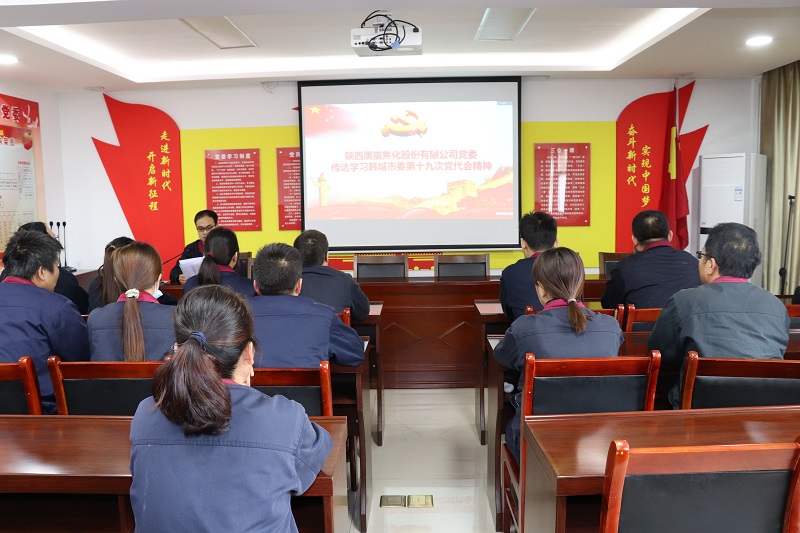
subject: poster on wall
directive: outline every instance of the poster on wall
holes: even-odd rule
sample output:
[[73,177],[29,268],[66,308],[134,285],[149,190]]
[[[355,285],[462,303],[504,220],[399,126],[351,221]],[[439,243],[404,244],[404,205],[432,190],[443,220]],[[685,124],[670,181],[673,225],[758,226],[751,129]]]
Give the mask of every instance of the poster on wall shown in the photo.
[[301,178],[300,148],[294,148],[276,148],[276,155],[278,198],[278,230],[302,230],[302,201]]
[[38,103],[0,94],[0,242],[5,243],[20,225],[38,220],[42,201],[41,144]]
[[262,227],[261,220],[260,167],[260,149],[226,149],[222,150],[205,150],[206,192],[208,208],[216,212],[219,216],[218,225],[224,226],[236,231],[260,231]]
[[556,219],[560,226],[590,226],[590,143],[537,143],[534,147],[535,210],[547,212]]

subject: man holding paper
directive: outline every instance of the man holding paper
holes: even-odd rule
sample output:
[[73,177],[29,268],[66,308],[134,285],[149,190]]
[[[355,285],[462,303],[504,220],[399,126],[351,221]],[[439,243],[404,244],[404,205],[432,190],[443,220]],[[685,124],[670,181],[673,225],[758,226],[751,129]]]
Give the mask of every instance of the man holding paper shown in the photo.
[[[194,258],[202,258],[204,254],[204,243],[207,235],[217,225],[218,217],[214,211],[210,210],[202,210],[195,215],[194,220],[199,239],[187,245],[183,251],[179,260],[173,267],[170,272],[170,280],[173,284],[177,283],[184,284],[187,278],[192,274],[188,275],[182,270],[181,263],[182,261]],[[200,261],[196,261],[198,270]],[[197,274],[196,268],[194,274]]]

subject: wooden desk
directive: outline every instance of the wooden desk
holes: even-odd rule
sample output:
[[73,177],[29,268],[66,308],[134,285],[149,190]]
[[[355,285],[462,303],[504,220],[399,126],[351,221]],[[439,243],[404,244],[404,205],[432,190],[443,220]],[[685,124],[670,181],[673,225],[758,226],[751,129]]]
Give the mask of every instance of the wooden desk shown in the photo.
[[477,299],[474,303],[478,323],[480,328],[479,332],[481,341],[480,360],[476,366],[475,383],[475,417],[476,427],[482,445],[487,444],[486,425],[486,405],[484,391],[487,386],[487,377],[492,375],[487,373],[489,361],[486,345],[483,341],[489,333],[503,335],[510,325],[510,321],[504,314],[499,300]]
[[[800,434],[800,407],[782,407],[720,409],[574,415],[526,417],[522,445],[527,446],[527,458],[525,514],[525,533],[564,532],[566,523],[571,518],[569,498],[573,496],[602,494],[605,467],[609,444],[614,439],[627,439],[631,447],[682,446],[793,442]],[[596,521],[599,526],[599,510]]]
[[428,276],[399,280],[358,279],[359,284],[371,301],[383,301],[380,326],[381,342],[380,349],[386,388],[405,388],[475,387],[481,352],[481,339],[474,306],[475,299],[498,298],[500,280],[488,278],[455,278],[438,281]]
[[[109,494],[119,496],[120,531],[133,531],[133,524],[128,493],[131,485],[130,460],[130,417],[69,416],[0,416],[0,493]],[[331,433],[334,446],[315,482],[301,498],[312,497],[321,498],[322,506],[314,511],[327,532],[349,531],[350,521],[348,516],[345,465],[346,420],[341,417],[310,417]],[[309,507],[302,502],[304,512]]]
[[[381,447],[383,443],[384,411],[383,407],[384,379],[384,372],[380,357],[381,343],[380,337],[381,323],[381,317],[383,306],[383,302],[378,301],[374,302],[370,302],[370,312],[366,319],[362,320],[352,320],[352,327],[361,335],[369,336],[372,344],[370,352],[372,356],[370,363],[370,383],[373,375],[375,379],[377,396],[377,423],[376,444]],[[367,428],[370,433],[372,428]]]
[[505,369],[494,360],[493,351],[504,335],[490,335],[486,337],[485,345],[488,356],[488,383],[486,424],[487,428],[487,494],[496,528],[499,532],[502,526],[503,496],[502,492],[501,445],[506,424],[516,413],[509,403],[505,401],[505,395],[503,387]]
[[331,365],[334,414],[348,417],[347,432],[350,444],[351,473],[355,471],[356,464],[355,457],[358,456],[358,482],[360,529],[362,533],[367,531],[369,500],[372,495],[372,477],[371,434],[369,441],[367,437],[371,432],[371,412],[369,400],[369,354],[371,345],[368,337],[362,337],[365,351],[365,363],[355,366]]

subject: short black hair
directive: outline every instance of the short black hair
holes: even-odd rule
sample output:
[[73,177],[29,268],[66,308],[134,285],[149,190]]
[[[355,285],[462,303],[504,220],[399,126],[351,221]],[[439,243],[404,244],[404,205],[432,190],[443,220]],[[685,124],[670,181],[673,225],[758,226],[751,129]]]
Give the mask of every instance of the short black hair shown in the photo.
[[195,225],[199,219],[207,216],[211,218],[216,226],[218,222],[218,215],[214,211],[210,210],[201,210],[195,215],[194,220]]
[[47,228],[44,222],[39,221],[35,221],[24,224],[17,229],[20,230],[37,231],[37,232],[49,235],[47,231]]
[[730,276],[749,279],[757,266],[761,263],[762,255],[758,245],[757,234],[753,229],[738,223],[729,222],[718,224],[709,231],[705,247],[705,251],[708,257],[715,259],[720,276]]
[[292,294],[295,286],[302,275],[302,261],[299,251],[295,248],[284,243],[273,243],[265,246],[258,251],[253,266],[253,276],[259,291],[260,295],[271,295]]
[[302,232],[295,240],[293,246],[300,252],[303,266],[314,266],[321,265],[326,261],[329,247],[327,238],[321,231],[310,229]]
[[31,230],[18,230],[10,239],[4,251],[3,262],[7,276],[12,276],[28,280],[32,280],[38,271],[40,267],[54,273],[54,266],[58,262],[62,246],[58,241],[47,234]]
[[670,229],[668,220],[666,216],[663,212],[656,210],[646,210],[637,214],[632,221],[632,234],[640,243],[645,244],[668,239]]
[[557,237],[557,222],[552,216],[544,212],[532,212],[523,216],[520,221],[519,228],[520,237],[525,240],[529,248],[534,251],[541,251],[552,248],[555,244]]

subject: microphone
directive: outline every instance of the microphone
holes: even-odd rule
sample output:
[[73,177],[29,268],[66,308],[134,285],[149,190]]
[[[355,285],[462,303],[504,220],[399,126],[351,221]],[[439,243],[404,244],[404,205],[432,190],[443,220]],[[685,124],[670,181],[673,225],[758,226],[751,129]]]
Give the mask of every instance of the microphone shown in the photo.
[[791,201],[795,200],[795,196],[793,195],[788,195],[789,202],[790,201]]
[[[61,236],[60,232],[61,222],[57,220],[56,225],[57,231],[56,238],[59,242],[60,244],[61,242]],[[59,267],[62,267],[61,262],[60,253],[59,256]]]
[[50,221],[49,224],[51,232],[52,232],[54,224],[53,221]]
[[170,262],[177,258],[179,258],[183,253],[183,251],[178,254],[162,262],[162,265],[165,265]]
[[64,240],[63,244],[64,252],[64,263],[63,268],[70,272],[74,272],[78,269],[68,266],[67,255],[67,250],[66,223],[64,220],[62,224],[64,229]]

